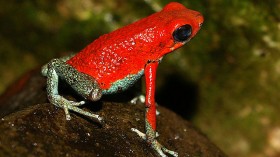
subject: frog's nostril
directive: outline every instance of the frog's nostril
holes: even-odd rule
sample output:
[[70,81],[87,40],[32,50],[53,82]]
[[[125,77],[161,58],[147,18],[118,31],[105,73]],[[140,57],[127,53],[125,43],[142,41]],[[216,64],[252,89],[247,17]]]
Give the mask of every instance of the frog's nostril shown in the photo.
[[203,18],[202,14],[198,13],[196,16],[196,20],[199,24],[199,27],[201,27],[204,21],[204,16]]

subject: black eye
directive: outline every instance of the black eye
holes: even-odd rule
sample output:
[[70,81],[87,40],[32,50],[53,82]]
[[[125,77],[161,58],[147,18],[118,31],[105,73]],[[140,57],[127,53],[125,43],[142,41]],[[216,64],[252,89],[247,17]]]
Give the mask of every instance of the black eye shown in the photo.
[[173,33],[173,37],[175,41],[182,42],[186,41],[191,35],[192,33],[192,27],[190,25],[186,24],[187,25],[184,25],[176,29]]

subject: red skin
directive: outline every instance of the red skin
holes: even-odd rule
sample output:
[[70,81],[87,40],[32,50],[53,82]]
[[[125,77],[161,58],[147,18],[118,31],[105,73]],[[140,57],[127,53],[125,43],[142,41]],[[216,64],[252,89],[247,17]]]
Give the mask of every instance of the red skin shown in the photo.
[[184,44],[180,42],[174,42],[172,35],[173,31],[182,24],[187,23],[191,25],[193,30],[193,33],[191,37],[193,37],[200,28],[198,24],[203,22],[203,18],[200,13],[186,8],[181,4],[173,2],[167,5],[162,11],[153,14],[136,22],[107,34],[101,36],[90,44],[67,62],[69,64],[79,71],[89,75],[96,79],[99,84],[101,89],[109,89],[113,83],[131,74],[135,74],[144,68],[148,61],[153,61],[158,60],[166,54],[182,46]]
[[154,62],[149,64],[148,64],[146,68],[145,68],[146,86],[146,93],[145,104],[148,109],[149,107],[149,109],[146,114],[146,117],[148,122],[151,126],[153,130],[156,130],[156,111],[155,98],[155,85],[156,75],[156,71],[158,64],[158,62]]

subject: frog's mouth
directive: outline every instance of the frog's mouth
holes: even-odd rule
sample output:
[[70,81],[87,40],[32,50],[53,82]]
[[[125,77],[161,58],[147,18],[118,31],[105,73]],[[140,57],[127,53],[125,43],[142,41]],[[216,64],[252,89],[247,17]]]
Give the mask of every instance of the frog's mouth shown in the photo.
[[183,42],[180,42],[174,41],[172,46],[170,46],[170,49],[169,47],[170,51],[171,52],[181,47],[187,43],[187,42],[191,40],[189,39]]

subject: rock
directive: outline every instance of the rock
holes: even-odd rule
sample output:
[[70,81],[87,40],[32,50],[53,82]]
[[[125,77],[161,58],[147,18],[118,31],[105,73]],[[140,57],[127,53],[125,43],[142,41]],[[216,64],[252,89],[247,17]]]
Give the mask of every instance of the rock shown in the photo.
[[[110,102],[103,100],[96,102],[89,102],[82,108],[100,115],[105,119],[105,125],[100,125],[90,118],[79,115],[75,113],[71,113],[72,119],[67,121],[63,110],[51,104],[46,103],[45,78],[41,77],[37,72],[31,72],[28,78],[24,77],[25,81],[18,81],[22,82],[19,91],[17,86],[9,88],[10,93],[0,99],[1,109],[1,115],[5,115],[0,122],[0,156],[96,156],[157,156],[154,150],[151,149],[146,142],[141,139],[137,134],[131,131],[131,128],[136,128],[144,132],[144,112],[145,108],[143,104],[134,105],[127,103],[122,103]],[[157,116],[157,130],[160,135],[157,139],[167,148],[178,152],[179,156],[183,156],[225,157],[226,155],[193,126],[188,122],[166,108],[159,106],[160,115]],[[7,107],[8,104],[14,107]],[[7,111],[3,111],[6,106]]]

